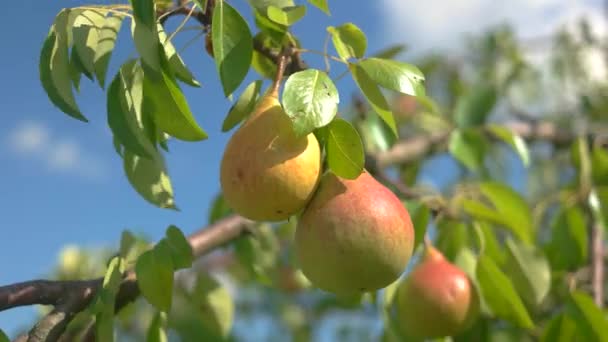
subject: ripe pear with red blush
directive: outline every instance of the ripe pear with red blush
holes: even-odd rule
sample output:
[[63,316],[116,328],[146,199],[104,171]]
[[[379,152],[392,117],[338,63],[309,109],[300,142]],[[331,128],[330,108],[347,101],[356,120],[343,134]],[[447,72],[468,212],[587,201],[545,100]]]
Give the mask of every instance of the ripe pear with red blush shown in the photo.
[[448,261],[437,249],[428,245],[420,262],[400,284],[396,296],[396,308],[398,320],[402,323],[404,333],[409,336],[421,338],[433,338],[456,335],[469,328],[477,317],[479,312],[479,298],[474,286],[466,274],[456,266]]
[[388,189],[365,171],[353,180],[343,179],[330,172],[323,175],[316,192],[299,219],[295,235],[295,251],[301,270],[311,283],[320,289],[340,295],[358,294],[379,289],[385,287],[397,279],[404,270],[412,254],[414,237],[413,225],[409,214],[399,199]]

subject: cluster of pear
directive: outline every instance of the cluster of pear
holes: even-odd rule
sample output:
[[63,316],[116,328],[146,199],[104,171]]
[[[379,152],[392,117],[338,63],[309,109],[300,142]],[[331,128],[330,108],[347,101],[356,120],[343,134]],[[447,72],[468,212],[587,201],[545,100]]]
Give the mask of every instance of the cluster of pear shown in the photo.
[[[322,158],[319,143],[313,133],[300,137],[295,135],[291,121],[283,110],[278,97],[278,80],[261,98],[253,111],[228,142],[221,163],[220,181],[225,200],[234,211],[247,218],[257,221],[282,221],[299,214],[295,235],[295,253],[302,272],[311,283],[320,289],[340,295],[350,295],[379,290],[398,280],[409,262],[413,252],[415,233],[410,215],[398,197],[365,170],[354,180],[342,178],[329,171],[322,174]],[[420,265],[401,283],[397,298],[398,314],[409,334],[425,336],[436,335],[452,335],[468,325],[475,313],[477,297],[466,275],[448,262],[434,249],[427,249],[426,255]]]

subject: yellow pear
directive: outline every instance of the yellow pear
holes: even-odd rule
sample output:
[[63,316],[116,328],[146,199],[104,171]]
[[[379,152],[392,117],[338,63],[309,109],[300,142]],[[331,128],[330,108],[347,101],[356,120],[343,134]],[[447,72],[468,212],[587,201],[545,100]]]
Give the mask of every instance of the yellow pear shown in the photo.
[[250,116],[234,134],[228,142],[222,159],[220,181],[225,200],[234,211],[247,218],[258,221],[279,221],[284,220],[302,210],[312,195],[320,178],[321,166],[321,156],[319,144],[313,133],[299,137],[295,135],[291,121],[283,110],[278,98],[278,86],[277,80],[274,86],[260,99]]

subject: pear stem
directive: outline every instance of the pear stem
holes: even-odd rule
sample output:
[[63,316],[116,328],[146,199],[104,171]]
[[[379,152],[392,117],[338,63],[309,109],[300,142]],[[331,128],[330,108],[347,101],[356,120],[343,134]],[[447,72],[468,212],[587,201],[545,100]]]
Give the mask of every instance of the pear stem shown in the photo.
[[283,77],[286,66],[286,54],[282,53],[279,57],[277,68],[277,72],[270,92],[278,97],[280,85]]

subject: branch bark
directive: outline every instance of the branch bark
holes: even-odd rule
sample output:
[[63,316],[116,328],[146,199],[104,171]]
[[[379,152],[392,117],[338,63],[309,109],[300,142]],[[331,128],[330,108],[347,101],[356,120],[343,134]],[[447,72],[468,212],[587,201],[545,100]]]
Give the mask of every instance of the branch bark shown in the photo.
[[[378,164],[378,167],[382,168],[391,165],[411,162],[418,159],[427,153],[435,146],[446,142],[450,136],[451,130],[445,130],[422,136],[418,136],[397,142],[390,150],[380,153],[376,156]],[[513,121],[501,124],[526,140],[542,140],[551,142],[558,145],[570,143],[574,139],[574,135],[569,130],[558,127],[556,124],[548,122],[534,122]]]
[[602,235],[603,237],[603,228],[600,223],[595,223],[592,228],[591,233],[592,261],[592,285],[595,304],[600,308],[602,308],[604,303],[604,249]]
[[[68,281],[34,280],[0,287],[0,311],[16,307],[38,304],[45,305],[53,305],[54,309],[44,317],[25,335],[21,336],[14,341],[36,342],[41,341],[57,341],[69,323],[77,313],[84,310],[91,302],[103,284],[103,278],[88,280]],[[232,215],[199,230],[188,237],[194,256],[198,258],[215,249],[223,246],[250,232],[252,221],[237,215]],[[125,276],[117,295],[115,308],[117,312],[136,299],[140,293],[134,271],[130,269]]]

